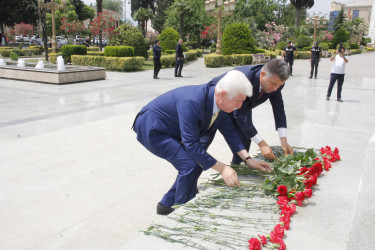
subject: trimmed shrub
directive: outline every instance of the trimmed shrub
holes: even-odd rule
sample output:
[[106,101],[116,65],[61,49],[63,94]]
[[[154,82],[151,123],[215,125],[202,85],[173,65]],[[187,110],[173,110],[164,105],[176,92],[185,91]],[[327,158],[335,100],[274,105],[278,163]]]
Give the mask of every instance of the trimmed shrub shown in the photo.
[[253,60],[253,56],[250,54],[234,54],[233,56],[232,54],[233,62],[236,65],[248,65],[252,64]]
[[251,31],[245,23],[234,23],[227,26],[224,31],[222,37],[222,51],[223,55],[240,54],[250,54],[254,52],[255,48],[254,39],[251,33]]
[[269,56],[272,60],[272,58],[276,58],[277,55],[275,51],[265,51],[264,56]]
[[107,70],[118,71],[131,71],[140,70],[144,62],[144,57],[109,57],[97,56],[93,56],[71,55],[73,65],[93,66],[98,67],[103,67]]
[[333,48],[334,48],[341,42],[345,43],[350,37],[350,33],[344,28],[339,28],[341,29],[337,30],[335,34],[333,40],[332,38]]
[[263,53],[265,53],[265,49],[255,49],[255,50],[254,54]]
[[368,51],[375,51],[375,49],[374,48],[370,48],[366,47],[365,49]]
[[116,29],[115,29],[110,41],[110,45],[113,46],[132,46],[134,49],[134,56],[142,56],[148,59],[148,55],[147,51],[148,49],[146,41],[141,32],[137,27],[134,27],[126,24],[122,24]]
[[352,54],[361,54],[362,52],[362,50],[360,49],[352,49],[350,50]]
[[97,56],[104,56],[104,52],[98,51],[88,51],[86,55]]
[[99,53],[99,47],[87,47],[87,51],[96,51],[94,52],[98,51]]
[[134,56],[134,48],[131,46],[106,46],[104,51],[104,55],[108,57],[130,57]]
[[205,52],[201,49],[197,49],[196,50],[192,50],[188,51],[191,52],[196,53],[196,57],[202,57],[203,56],[203,52]]
[[176,60],[174,55],[162,55],[160,61],[161,61],[161,65],[166,67],[170,67],[175,65],[175,62]]
[[299,51],[297,55],[297,59],[309,59],[310,57],[310,52],[308,51]]
[[209,54],[204,57],[204,60],[206,67],[210,68],[214,68],[221,67],[224,65],[224,55]]
[[334,49],[333,43],[331,42],[328,43],[329,49]]
[[71,55],[86,55],[87,51],[87,47],[84,45],[63,45],[61,48],[61,50],[62,54],[66,54],[67,55],[66,59],[67,59],[66,61],[64,57],[64,62],[66,63],[70,63],[71,61]]
[[195,60],[196,58],[196,53],[194,52],[187,52],[186,51],[184,60],[189,61]]
[[275,51],[276,55],[277,55],[281,56],[283,52],[283,50],[276,49]]
[[42,55],[42,54],[44,51],[44,47],[42,46],[29,46],[29,49],[37,50],[39,51],[35,54],[38,55]]
[[302,49],[304,47],[308,47],[312,43],[311,39],[304,35],[300,35],[302,36],[297,37],[296,42],[296,46],[298,49]]
[[206,67],[213,68],[221,67],[225,66],[240,65],[248,65],[252,64],[253,58],[251,54],[243,54],[223,55],[209,54],[204,57],[204,59]]
[[355,43],[350,43],[350,49],[359,49],[359,45]]
[[180,37],[179,33],[174,29],[170,27],[163,30],[158,38],[160,41],[160,43],[162,50],[174,50],[175,52],[176,46]]
[[320,48],[321,46],[322,51],[330,49],[329,48],[329,44],[327,43],[319,43]]
[[10,55],[10,59],[16,61],[17,61],[19,57],[15,52],[11,52]]
[[309,47],[305,47],[304,46],[303,51],[311,51],[312,47],[311,46]]

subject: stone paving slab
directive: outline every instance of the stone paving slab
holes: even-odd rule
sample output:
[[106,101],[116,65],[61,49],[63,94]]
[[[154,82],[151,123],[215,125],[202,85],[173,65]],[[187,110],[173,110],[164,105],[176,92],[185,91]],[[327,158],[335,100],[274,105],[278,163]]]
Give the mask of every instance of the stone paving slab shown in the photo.
[[[173,69],[161,69],[160,80],[152,80],[152,71],[125,73],[107,72],[107,80],[59,86],[22,81],[0,79],[0,212],[0,249],[120,249],[144,236],[139,230],[143,230],[154,222],[161,222],[166,218],[155,214],[156,204],[169,188],[176,176],[175,170],[166,162],[154,156],[139,144],[130,128],[136,113],[149,101],[164,92],[177,87],[192,84],[202,84],[232,68],[207,69],[203,64],[203,58],[184,66],[182,79],[173,78]],[[358,234],[369,235],[374,231],[371,223],[364,223],[363,215],[372,204],[360,186],[365,187],[375,179],[365,160],[373,157],[368,145],[375,128],[375,72],[373,68],[375,53],[350,56],[343,91],[343,103],[324,101],[332,63],[326,58],[320,63],[318,79],[308,79],[310,68],[308,60],[296,60],[294,67],[294,76],[289,79],[283,92],[288,121],[288,140],[291,145],[304,147],[337,146],[341,151],[342,161],[334,166],[332,170],[321,178],[312,198],[292,219],[291,228],[285,239],[288,249],[301,249],[301,238],[304,243],[303,249],[358,249],[356,239],[361,239]],[[253,113],[256,127],[270,145],[279,145],[278,136],[274,129],[271,105],[265,104],[256,108]],[[229,149],[222,137],[217,136],[209,151],[221,161],[229,162],[231,158]],[[163,242],[143,238],[138,244],[149,243],[153,249],[168,249]],[[209,170],[200,178],[200,183],[205,182],[214,171]],[[365,218],[370,222],[375,220],[374,215],[368,212]],[[132,249],[146,249],[144,244]],[[258,149],[252,146],[251,155]],[[175,244],[169,249],[179,249]],[[370,245],[362,245],[364,250]]]

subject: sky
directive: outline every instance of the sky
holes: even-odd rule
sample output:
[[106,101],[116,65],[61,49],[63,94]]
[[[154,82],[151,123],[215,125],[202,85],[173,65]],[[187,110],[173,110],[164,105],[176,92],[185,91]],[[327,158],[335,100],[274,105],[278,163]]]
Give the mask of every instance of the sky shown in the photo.
[[[314,6],[310,9],[309,8],[308,13],[312,15],[315,14],[325,15],[325,16],[329,17],[329,13],[331,4],[331,0],[315,0]],[[96,2],[96,0],[84,0],[82,1],[89,5],[91,3],[93,3],[94,6]],[[346,3],[353,0],[335,0],[335,2],[342,3]],[[127,11],[129,14],[127,13],[127,16],[130,16],[130,12],[130,8],[127,8]],[[205,0],[201,0],[203,1]]]

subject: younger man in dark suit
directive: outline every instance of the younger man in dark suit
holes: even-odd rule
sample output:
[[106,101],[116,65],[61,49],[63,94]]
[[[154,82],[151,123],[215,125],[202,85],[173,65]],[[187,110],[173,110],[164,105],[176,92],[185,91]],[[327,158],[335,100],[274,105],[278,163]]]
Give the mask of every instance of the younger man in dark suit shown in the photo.
[[[282,148],[285,154],[294,154],[293,149],[287,142],[287,138],[286,133],[287,129],[286,118],[281,90],[283,89],[285,81],[289,78],[289,71],[287,63],[279,59],[272,59],[264,65],[248,66],[238,67],[234,69],[244,73],[252,86],[253,94],[251,97],[247,97],[241,108],[234,111],[231,115],[232,120],[238,133],[240,134],[242,142],[246,149],[249,150],[251,141],[255,142],[260,148],[262,155],[269,159],[275,158],[272,149],[258,133],[253,123],[252,110],[259,105],[269,100],[272,106],[274,117],[276,130],[278,131]],[[241,159],[235,155],[233,157],[232,163],[237,164],[241,163]],[[216,84],[225,74],[211,80],[211,84]],[[210,140],[208,137],[206,140]]]

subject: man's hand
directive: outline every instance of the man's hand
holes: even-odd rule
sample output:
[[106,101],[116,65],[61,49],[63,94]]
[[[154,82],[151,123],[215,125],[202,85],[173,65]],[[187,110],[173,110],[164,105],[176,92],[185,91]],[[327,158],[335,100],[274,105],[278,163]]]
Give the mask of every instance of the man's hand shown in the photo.
[[226,185],[232,187],[236,187],[234,186],[240,187],[240,185],[237,174],[235,170],[229,166],[217,161],[215,165],[211,168],[217,171],[221,174],[224,181]]
[[252,159],[248,159],[246,162],[246,166],[247,164],[250,168],[263,171],[268,171],[268,172],[272,171],[272,170],[271,166],[267,163],[265,162],[259,161]]
[[275,157],[275,156],[270,146],[263,140],[258,144],[258,145],[261,151],[262,155],[268,159],[274,159]]
[[229,166],[226,165],[223,170],[221,174],[224,181],[226,185],[232,187],[236,187],[234,186],[240,187],[240,182],[239,182],[237,174],[235,170]]
[[282,137],[284,138],[280,138],[281,142],[281,147],[286,157],[289,154],[294,155],[294,151],[292,147],[287,143],[287,141],[286,137]]

